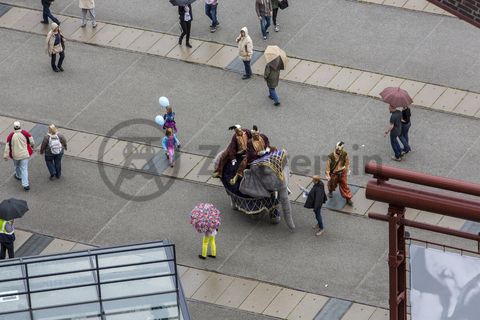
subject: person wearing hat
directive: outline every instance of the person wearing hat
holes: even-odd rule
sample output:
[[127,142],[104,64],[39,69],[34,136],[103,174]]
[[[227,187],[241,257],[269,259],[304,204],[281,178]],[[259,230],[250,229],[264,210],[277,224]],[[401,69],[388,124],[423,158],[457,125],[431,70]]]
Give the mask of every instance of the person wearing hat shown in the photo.
[[[58,24],[54,22],[51,25],[51,29],[47,35],[46,41],[47,45],[47,52],[51,57],[51,66],[54,72],[59,72],[64,70],[62,66],[65,56],[64,51],[65,48],[64,43],[65,40],[61,32]],[[59,54],[58,66],[56,63],[56,55]]]
[[328,180],[328,197],[331,198],[334,190],[339,186],[340,193],[342,197],[346,199],[346,203],[349,205],[353,205],[352,199],[352,194],[347,181],[347,176],[350,172],[350,163],[349,158],[347,153],[344,149],[344,142],[340,141],[336,145],[334,152],[330,153],[326,165],[326,177]]
[[0,218],[0,260],[6,259],[6,253],[8,252],[9,259],[14,258],[14,243],[15,239],[14,228],[14,220],[7,221]]
[[238,124],[233,126],[229,127],[229,130],[234,130],[235,132],[231,139],[231,141],[226,150],[222,152],[214,172],[213,171],[212,177],[216,178],[220,178],[222,175],[224,166],[227,162],[235,159],[239,156],[246,155],[247,149],[248,140],[252,138],[250,130],[244,129]]
[[50,124],[48,128],[48,133],[45,135],[40,148],[40,154],[45,154],[45,161],[50,174],[50,180],[53,180],[55,177],[60,180],[61,174],[61,161],[65,150],[67,150],[67,140],[63,135],[58,132],[58,130],[54,124]]
[[28,175],[28,167],[29,159],[33,153],[34,145],[34,140],[30,133],[21,129],[21,125],[19,121],[15,121],[13,125],[15,130],[9,134],[6,141],[4,152],[4,160],[12,159],[14,164],[15,172],[14,176],[17,180],[21,180],[23,188],[26,191],[30,190]]
[[251,134],[252,138],[248,140],[247,145],[247,149],[246,156],[242,160],[238,168],[235,176],[228,182],[232,185],[235,185],[239,177],[243,177],[243,172],[252,162],[270,152],[270,145],[268,137],[259,131],[258,127],[254,124]]
[[316,237],[322,235],[324,231],[324,227],[323,220],[321,214],[321,209],[323,204],[327,201],[327,197],[325,193],[324,183],[321,180],[320,176],[316,175],[312,177],[313,186],[310,191],[305,193],[307,194],[307,198],[304,207],[306,208],[313,209],[317,222],[313,228],[317,230]]

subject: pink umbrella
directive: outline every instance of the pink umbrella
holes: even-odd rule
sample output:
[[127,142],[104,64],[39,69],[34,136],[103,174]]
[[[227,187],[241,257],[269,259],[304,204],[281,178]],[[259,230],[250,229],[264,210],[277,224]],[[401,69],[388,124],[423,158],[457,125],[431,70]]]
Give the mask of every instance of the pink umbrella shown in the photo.
[[412,98],[409,96],[408,92],[398,87],[387,87],[380,93],[380,97],[381,95],[383,101],[396,108],[400,108],[405,107],[409,105],[413,102]]
[[199,203],[192,209],[190,217],[191,218],[190,222],[198,232],[203,233],[209,232],[210,233],[217,229],[220,224],[220,212],[213,204],[209,203]]

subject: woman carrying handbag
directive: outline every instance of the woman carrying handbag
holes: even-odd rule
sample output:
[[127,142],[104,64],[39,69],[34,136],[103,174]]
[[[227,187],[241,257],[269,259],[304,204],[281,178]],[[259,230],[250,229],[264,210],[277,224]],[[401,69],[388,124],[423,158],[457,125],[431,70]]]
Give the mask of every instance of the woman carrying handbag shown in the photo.
[[[51,57],[51,66],[54,72],[64,71],[62,66],[65,56],[64,52],[65,48],[64,41],[65,43],[65,39],[62,34],[57,23],[51,23],[51,29],[47,35],[47,40],[46,38],[47,46],[47,52]],[[58,66],[56,63],[56,55],[59,54]]]

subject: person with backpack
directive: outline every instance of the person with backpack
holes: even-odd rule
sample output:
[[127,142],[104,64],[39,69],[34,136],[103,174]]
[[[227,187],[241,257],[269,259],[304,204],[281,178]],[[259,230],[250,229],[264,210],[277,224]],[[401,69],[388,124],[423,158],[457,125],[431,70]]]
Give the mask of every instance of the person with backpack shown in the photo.
[[56,177],[58,180],[61,176],[61,161],[65,150],[67,150],[67,142],[64,136],[60,134],[54,124],[51,124],[48,128],[48,132],[45,136],[42,142],[40,150],[40,154],[45,154],[45,161],[50,174],[50,180],[52,180]]
[[12,159],[14,164],[15,172],[14,176],[17,180],[21,180],[23,188],[26,191],[30,190],[28,175],[28,163],[34,149],[34,139],[28,131],[21,129],[21,125],[19,121],[13,122],[14,131],[9,134],[6,141],[4,152],[4,160]]

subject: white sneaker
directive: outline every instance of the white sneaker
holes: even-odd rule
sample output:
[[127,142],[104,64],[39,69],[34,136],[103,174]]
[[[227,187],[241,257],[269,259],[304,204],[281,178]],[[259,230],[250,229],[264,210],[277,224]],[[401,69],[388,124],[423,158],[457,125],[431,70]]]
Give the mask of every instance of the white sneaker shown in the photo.
[[276,31],[274,32],[279,32],[279,27],[277,24],[274,29]]
[[319,236],[323,234],[324,232],[323,228],[322,230],[321,228],[316,234],[316,236]]

